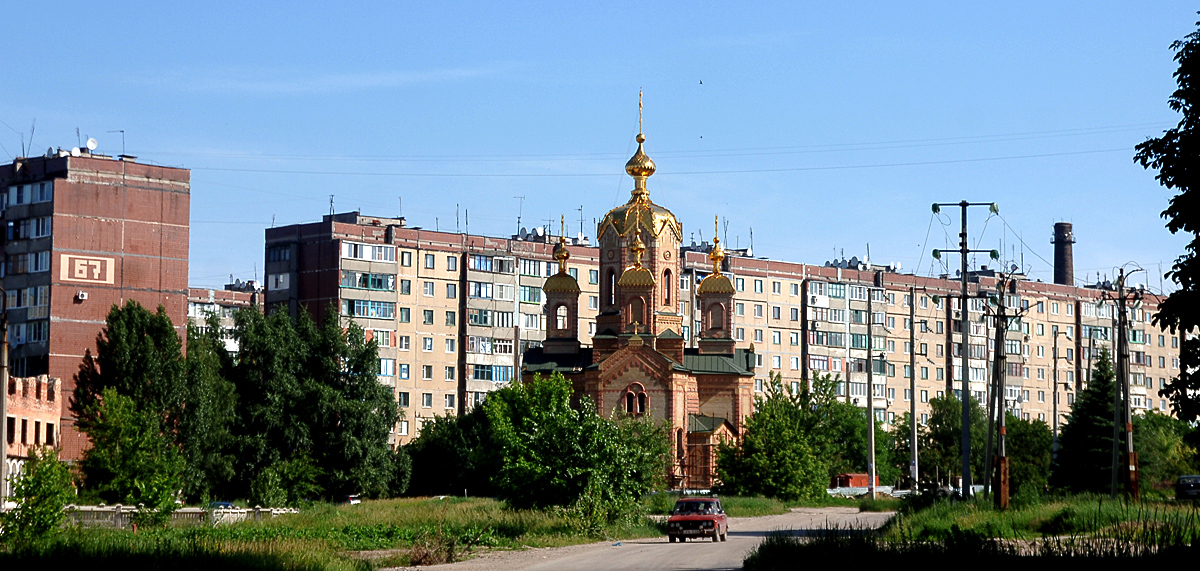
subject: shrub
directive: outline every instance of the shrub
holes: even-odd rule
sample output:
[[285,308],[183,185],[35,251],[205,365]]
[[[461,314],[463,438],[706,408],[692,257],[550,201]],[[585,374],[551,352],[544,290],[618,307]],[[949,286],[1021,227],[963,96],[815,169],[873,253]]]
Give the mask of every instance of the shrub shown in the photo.
[[49,447],[40,447],[32,451],[22,474],[13,487],[13,496],[17,506],[13,510],[0,515],[5,540],[19,546],[51,535],[61,527],[65,516],[62,508],[72,499],[74,492],[70,471],[66,464],[58,460],[56,450]]

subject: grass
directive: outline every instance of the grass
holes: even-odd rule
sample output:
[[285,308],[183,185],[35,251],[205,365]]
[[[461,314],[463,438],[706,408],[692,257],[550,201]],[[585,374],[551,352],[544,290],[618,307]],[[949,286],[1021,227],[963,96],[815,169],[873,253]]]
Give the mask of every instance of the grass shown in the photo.
[[415,557],[428,563],[457,558],[474,547],[505,549],[561,546],[611,538],[636,538],[662,535],[659,525],[637,517],[603,530],[601,538],[584,532],[579,522],[564,512],[551,510],[509,510],[491,498],[408,499],[367,501],[355,506],[322,504],[270,520],[209,527],[175,528],[133,531],[71,528],[49,541],[24,549],[0,551],[0,566],[19,568],[23,564],[57,567],[86,563],[135,568],[210,569],[217,566],[227,569],[318,570],[338,571],[371,569],[374,565],[408,565]]
[[[774,498],[731,496],[720,496],[722,506],[730,517],[754,517],[787,513],[792,508],[847,507],[855,507],[862,511],[874,512],[897,511],[900,506],[900,500],[893,498],[881,498],[876,500],[826,496],[816,500],[799,500],[785,502]],[[644,503],[648,514],[669,515],[675,501],[682,495],[675,492],[660,492],[647,497]]]
[[1027,501],[1014,501],[1006,511],[993,510],[990,500],[980,499],[966,502],[942,501],[925,506],[916,505],[920,500],[909,501],[898,516],[889,521],[882,531],[886,539],[942,540],[964,533],[992,538],[1031,540],[1045,537],[1093,535],[1131,526],[1168,526],[1200,538],[1200,515],[1195,504],[1183,504],[1167,501],[1151,501],[1133,503],[1090,495],[1080,495],[1031,499]]

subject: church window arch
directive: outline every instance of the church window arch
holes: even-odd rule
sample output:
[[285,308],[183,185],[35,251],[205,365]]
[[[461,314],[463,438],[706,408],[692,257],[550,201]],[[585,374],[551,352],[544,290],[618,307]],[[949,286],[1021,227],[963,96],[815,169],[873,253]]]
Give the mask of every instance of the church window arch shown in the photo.
[[637,323],[642,325],[646,325],[645,314],[645,300],[641,296],[637,297],[634,297],[630,300],[628,308],[629,315],[628,320],[629,324]]
[[725,313],[723,304],[717,304],[710,305],[708,312],[709,330],[719,330],[724,328],[724,315]]
[[663,292],[662,297],[664,306],[670,306],[672,302],[671,290],[674,285],[674,282],[671,271],[668,269],[664,271],[662,283],[663,283]]
[[649,407],[649,396],[645,391],[644,386],[639,383],[632,383],[625,389],[624,398],[624,409],[627,414],[636,415],[645,414]]
[[568,329],[569,311],[565,304],[559,304],[555,310],[554,315],[554,328],[559,331],[564,331]]
[[607,290],[606,295],[608,306],[616,305],[616,274],[614,270],[610,268],[607,272],[607,276],[604,283]]

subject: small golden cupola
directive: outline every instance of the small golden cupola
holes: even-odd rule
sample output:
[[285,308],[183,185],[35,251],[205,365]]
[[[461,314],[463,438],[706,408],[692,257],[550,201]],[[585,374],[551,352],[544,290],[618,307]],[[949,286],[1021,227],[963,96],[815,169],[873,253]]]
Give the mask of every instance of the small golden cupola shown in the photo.
[[565,245],[565,237],[560,231],[560,238],[553,251],[553,257],[557,261],[559,268],[557,273],[547,278],[543,286],[543,291],[551,293],[579,294],[581,290],[576,279],[567,272],[567,261],[571,256]]
[[735,290],[729,278],[721,273],[721,266],[726,255],[720,245],[719,230],[719,218],[715,218],[714,227],[713,247],[708,257],[713,266],[713,272],[702,280],[697,290],[697,294],[734,294]]
[[654,275],[642,265],[642,256],[646,250],[646,246],[641,237],[641,230],[638,226],[634,231],[634,236],[629,248],[630,256],[633,260],[632,264],[624,269],[618,281],[618,286],[623,288],[654,287],[655,283]]

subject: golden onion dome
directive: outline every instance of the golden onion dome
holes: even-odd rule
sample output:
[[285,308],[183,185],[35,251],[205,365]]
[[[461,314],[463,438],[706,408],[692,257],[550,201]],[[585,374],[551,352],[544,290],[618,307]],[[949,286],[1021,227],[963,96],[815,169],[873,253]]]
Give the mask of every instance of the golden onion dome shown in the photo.
[[[713,273],[703,279],[696,292],[701,295],[708,294],[734,294],[735,290],[729,278],[721,274],[721,265],[726,256],[720,245],[720,237],[714,234],[713,247],[708,257],[713,266]],[[714,222],[715,232],[719,232],[719,218],[715,218]]]
[[558,273],[546,279],[542,289],[547,293],[579,294],[581,290],[575,278],[567,273]]
[[570,254],[565,245],[565,237],[561,236],[553,251],[553,256],[559,265],[559,271],[554,275],[549,277],[544,284],[542,290],[548,293],[556,293],[579,294],[581,290],[576,279],[567,272],[567,264]]
[[636,139],[638,143],[638,147],[636,152],[628,161],[625,168],[627,173],[631,176],[636,178],[641,177],[648,177],[654,174],[656,167],[651,158],[645,153],[643,144],[646,139],[644,135],[639,133]]
[[624,269],[618,281],[618,286],[625,288],[632,287],[646,287],[653,288],[655,285],[655,280],[653,275],[648,269],[638,266]]

